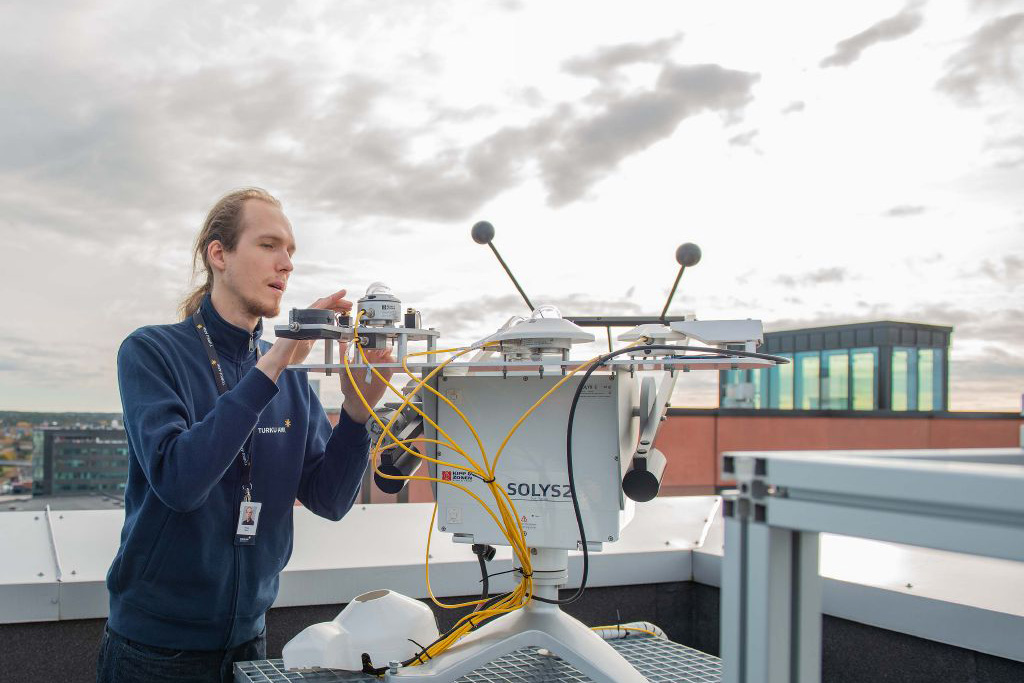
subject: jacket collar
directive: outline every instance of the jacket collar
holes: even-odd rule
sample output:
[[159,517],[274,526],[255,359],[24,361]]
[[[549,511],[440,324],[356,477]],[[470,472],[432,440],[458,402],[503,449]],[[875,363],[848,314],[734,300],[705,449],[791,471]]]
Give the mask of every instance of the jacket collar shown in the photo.
[[208,293],[203,299],[200,305],[200,310],[212,339],[217,352],[225,357],[235,361],[240,361],[248,359],[255,354],[256,345],[262,334],[263,326],[262,317],[258,322],[254,330],[248,331],[225,320],[216,310],[212,303],[211,297]]

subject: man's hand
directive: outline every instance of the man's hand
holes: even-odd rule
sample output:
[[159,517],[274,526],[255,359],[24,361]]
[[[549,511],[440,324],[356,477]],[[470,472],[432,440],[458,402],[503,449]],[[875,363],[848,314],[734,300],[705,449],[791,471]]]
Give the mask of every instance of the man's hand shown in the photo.
[[[316,340],[297,340],[282,338],[278,338],[268,352],[261,357],[257,364],[257,368],[264,372],[275,383],[283,370],[289,365],[300,364],[304,362]],[[344,299],[347,290],[343,289],[317,300],[308,308],[313,308],[331,310],[337,313],[349,313],[352,308],[352,302]]]
[[[357,386],[367,404],[372,408],[381,400],[387,388],[385,381],[389,381],[394,373],[394,368],[378,368],[377,370],[384,379],[381,379],[371,373],[371,382],[365,382],[366,368],[352,369],[352,375],[356,385],[354,387],[344,370],[340,374],[340,380],[341,390],[344,395],[342,408],[354,421],[364,424],[370,419],[370,414],[356,392]],[[368,362],[373,365],[395,362],[389,350],[385,349],[364,351]],[[339,348],[342,358],[347,351],[347,344],[339,341]]]

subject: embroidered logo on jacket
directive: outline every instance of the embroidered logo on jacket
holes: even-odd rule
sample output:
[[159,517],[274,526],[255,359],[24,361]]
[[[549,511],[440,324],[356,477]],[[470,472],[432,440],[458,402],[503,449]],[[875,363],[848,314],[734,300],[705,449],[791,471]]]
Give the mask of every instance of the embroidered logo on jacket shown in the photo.
[[281,434],[286,433],[287,429],[291,426],[291,419],[286,419],[283,426],[279,426],[257,427],[257,432],[260,434]]

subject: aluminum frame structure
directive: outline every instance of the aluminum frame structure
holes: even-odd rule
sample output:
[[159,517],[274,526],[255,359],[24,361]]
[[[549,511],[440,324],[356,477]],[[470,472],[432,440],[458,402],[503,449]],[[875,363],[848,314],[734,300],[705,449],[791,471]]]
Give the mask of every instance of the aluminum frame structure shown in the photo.
[[1024,449],[964,449],[956,450],[752,452],[723,453],[722,473],[736,478],[737,491],[724,499],[725,543],[722,576],[721,652],[724,662],[723,683],[818,683],[821,679],[821,609],[822,581],[818,571],[819,534],[825,532],[1024,562]]

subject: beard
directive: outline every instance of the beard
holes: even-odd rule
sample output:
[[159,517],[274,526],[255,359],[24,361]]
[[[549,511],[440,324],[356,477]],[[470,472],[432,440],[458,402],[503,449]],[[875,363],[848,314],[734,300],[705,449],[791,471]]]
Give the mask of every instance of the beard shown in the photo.
[[280,312],[280,304],[269,304],[257,301],[247,298],[241,300],[246,312],[250,315],[261,318],[268,317],[272,318],[278,316]]

